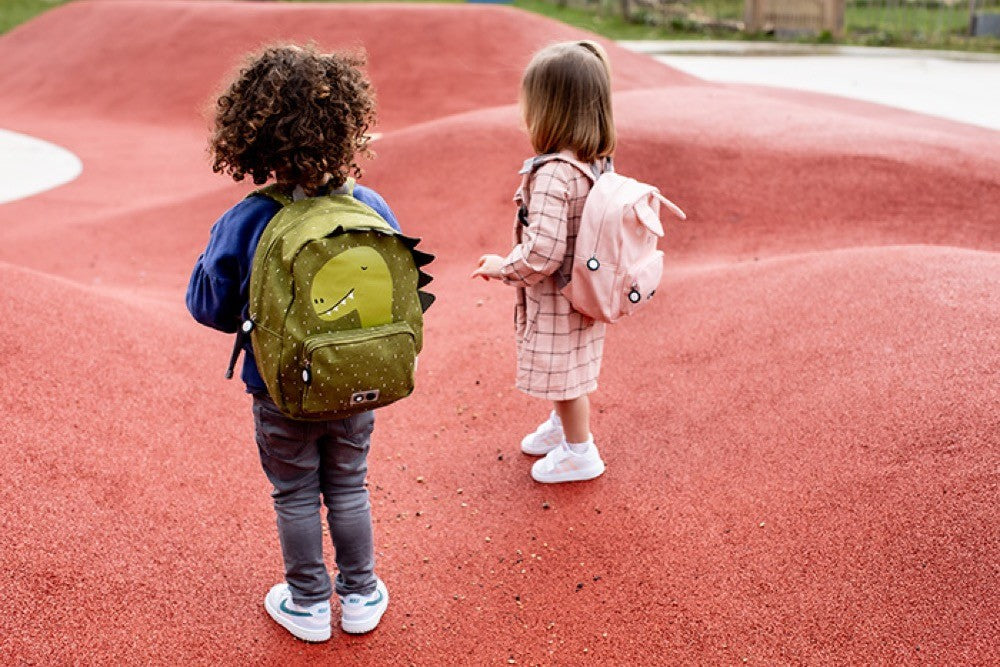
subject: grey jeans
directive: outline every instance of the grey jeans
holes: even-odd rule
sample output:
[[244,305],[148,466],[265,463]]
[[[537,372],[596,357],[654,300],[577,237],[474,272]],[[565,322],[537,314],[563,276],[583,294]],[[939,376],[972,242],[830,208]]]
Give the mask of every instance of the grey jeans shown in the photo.
[[312,422],[292,419],[283,415],[269,397],[257,393],[252,401],[257,444],[263,469],[274,488],[272,495],[285,567],[285,576],[295,603],[308,604],[328,600],[332,594],[330,578],[323,559],[323,542],[320,500],[324,501],[337,565],[336,590],[339,595],[371,593],[375,588],[373,537],[369,496],[365,484],[368,451],[374,424],[374,413],[369,411],[340,421]]

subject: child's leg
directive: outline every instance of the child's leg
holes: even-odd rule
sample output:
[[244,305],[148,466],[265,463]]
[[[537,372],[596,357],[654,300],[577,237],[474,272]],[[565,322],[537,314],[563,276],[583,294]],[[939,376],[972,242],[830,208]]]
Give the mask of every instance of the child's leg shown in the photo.
[[369,495],[365,485],[367,470],[367,455],[374,424],[374,412],[368,412],[343,420],[325,424],[325,433],[319,442],[322,461],[320,479],[324,500],[328,510],[327,517],[339,572],[335,584],[338,595],[345,596],[352,594],[368,595],[375,590],[377,581],[374,571],[373,536]]
[[320,511],[320,459],[312,424],[289,418],[281,414],[270,398],[255,396],[253,408],[257,440],[262,466],[274,489],[272,496],[277,517],[277,524],[285,565],[285,577],[295,603],[304,606],[329,600],[332,593],[331,583],[323,558],[322,547],[323,541]]
[[565,435],[565,445],[553,449],[543,458],[533,464],[531,472],[532,478],[542,483],[555,483],[590,480],[603,474],[605,465],[591,436],[589,424],[589,397],[585,395],[574,399],[565,401],[555,401],[555,410],[560,419]]
[[574,444],[587,443],[591,438],[590,423],[590,411],[589,396],[585,394],[577,398],[554,402],[556,412],[560,419],[567,443]]

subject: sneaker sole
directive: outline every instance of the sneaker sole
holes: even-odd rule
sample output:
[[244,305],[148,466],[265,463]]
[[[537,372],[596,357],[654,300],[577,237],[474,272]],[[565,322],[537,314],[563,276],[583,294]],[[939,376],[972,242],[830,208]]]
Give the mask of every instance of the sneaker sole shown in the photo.
[[331,631],[329,628],[325,630],[309,630],[295,625],[286,618],[281,615],[278,610],[273,607],[269,598],[266,598],[264,606],[270,617],[295,637],[303,641],[314,643],[324,642],[330,639],[331,635]]
[[606,467],[603,461],[599,465],[591,469],[581,470],[577,470],[566,473],[559,473],[550,477],[539,478],[536,474],[533,467],[531,471],[531,477],[538,482],[547,484],[590,480],[600,476],[605,472]]
[[380,611],[374,616],[368,619],[356,621],[349,621],[342,618],[341,625],[344,632],[351,634],[364,634],[372,631],[377,627],[389,604],[389,597],[387,589],[384,594],[385,598],[384,605]]

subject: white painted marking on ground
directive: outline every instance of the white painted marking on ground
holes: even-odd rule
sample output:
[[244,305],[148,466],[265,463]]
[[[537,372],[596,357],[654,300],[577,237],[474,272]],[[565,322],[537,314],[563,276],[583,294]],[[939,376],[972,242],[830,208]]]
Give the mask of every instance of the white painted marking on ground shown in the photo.
[[1000,62],[962,62],[931,57],[888,57],[843,55],[825,56],[765,56],[655,55],[661,62],[706,80],[725,83],[737,83],[787,88],[841,96],[909,110],[993,129],[1000,130]]
[[0,204],[10,202],[37,194],[74,180],[82,171],[82,163],[73,153],[57,145],[26,135],[6,130],[0,129]]

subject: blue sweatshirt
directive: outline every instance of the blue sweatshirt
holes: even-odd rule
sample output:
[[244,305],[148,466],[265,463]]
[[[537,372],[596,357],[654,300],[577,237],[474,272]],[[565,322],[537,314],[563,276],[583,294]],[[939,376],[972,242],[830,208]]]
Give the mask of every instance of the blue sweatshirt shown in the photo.
[[[264,229],[271,219],[282,207],[279,203],[265,196],[255,195],[242,200],[222,215],[212,227],[208,245],[195,264],[186,293],[187,309],[199,323],[227,333],[236,333],[248,312],[250,272],[254,253]],[[386,202],[376,191],[355,184],[353,194],[356,199],[371,207],[396,230],[400,230],[397,220]],[[244,344],[245,357],[241,376],[248,393],[258,393],[267,391],[257,367],[249,339]],[[224,369],[225,359],[220,359],[220,373]]]

